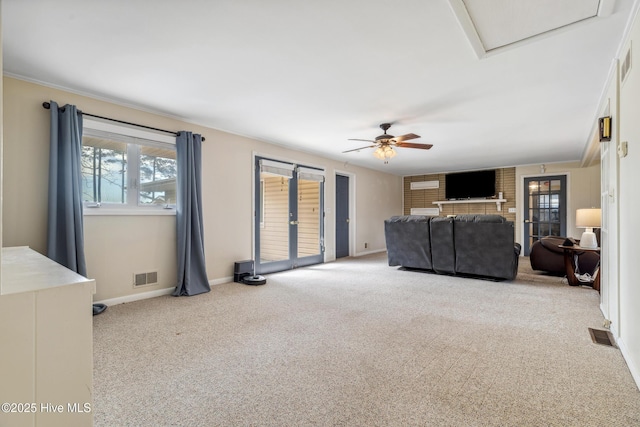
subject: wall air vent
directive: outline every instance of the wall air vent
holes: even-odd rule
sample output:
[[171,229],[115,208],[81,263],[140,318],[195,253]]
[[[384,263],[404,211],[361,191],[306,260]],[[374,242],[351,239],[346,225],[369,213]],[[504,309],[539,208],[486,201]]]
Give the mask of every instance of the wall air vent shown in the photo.
[[628,50],[627,51],[623,61],[622,61],[620,73],[620,79],[621,83],[624,83],[631,69],[632,63],[632,53],[631,55],[632,46],[630,45]]
[[411,208],[410,210],[410,214],[413,215],[421,215],[434,216],[438,216],[440,212],[438,208]]
[[410,185],[411,190],[433,189],[435,189],[439,188],[439,182],[438,180],[435,180],[431,181],[427,181],[411,182]]
[[138,273],[134,274],[134,287],[142,286],[146,285],[155,284],[158,282],[157,277],[157,272]]

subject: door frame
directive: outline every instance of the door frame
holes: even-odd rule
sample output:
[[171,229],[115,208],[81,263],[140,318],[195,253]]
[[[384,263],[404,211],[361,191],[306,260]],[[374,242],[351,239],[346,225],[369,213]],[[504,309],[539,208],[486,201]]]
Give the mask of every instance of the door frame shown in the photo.
[[[524,249],[525,236],[525,225],[524,221],[525,215],[525,207],[524,198],[528,196],[528,190],[525,186],[526,179],[531,178],[544,177],[565,176],[566,210],[565,208],[566,216],[566,228],[568,233],[573,223],[570,219],[569,212],[572,212],[572,207],[570,195],[570,172],[558,171],[557,172],[537,173],[521,175],[520,178],[520,195],[515,195],[518,199],[519,211],[519,218],[518,218],[520,229],[520,241]],[[520,256],[524,256],[524,250],[523,250]]]
[[[618,194],[619,188],[619,166],[620,159],[617,152],[618,142],[616,130],[612,129],[613,137],[610,141],[600,143],[601,151],[601,200],[602,218],[601,239],[600,243],[601,249],[601,270],[600,309],[606,319],[610,321],[610,328],[616,338],[620,338],[620,302],[619,269],[619,200]],[[605,168],[604,162],[608,164]]]
[[[326,212],[326,197],[327,185],[326,167],[306,162],[301,162],[291,159],[278,156],[252,151],[251,162],[251,210],[252,214],[251,219],[251,255],[254,262],[255,269],[258,274],[259,261],[257,258],[258,249],[256,244],[257,240],[257,232],[256,225],[259,221],[256,217],[258,214],[256,201],[259,197],[259,186],[256,186],[256,182],[260,182],[257,173],[257,159],[261,158],[278,162],[293,164],[295,167],[299,166],[313,168],[324,171],[325,176],[325,180],[321,187],[321,206],[322,212],[320,226],[321,260],[317,263],[322,263],[326,262],[326,215],[323,213]],[[310,265],[306,263],[300,266]],[[294,196],[290,194],[290,198]],[[290,240],[292,235],[289,235]]]
[[336,169],[335,168],[333,175],[332,203],[333,211],[331,216],[333,221],[332,234],[331,260],[336,260],[336,243],[335,239],[336,231],[336,180],[335,175],[341,175],[349,178],[349,216],[350,220],[349,225],[349,256],[355,256],[355,241],[357,224],[356,217],[356,207],[354,201],[356,198],[356,175],[352,172]]

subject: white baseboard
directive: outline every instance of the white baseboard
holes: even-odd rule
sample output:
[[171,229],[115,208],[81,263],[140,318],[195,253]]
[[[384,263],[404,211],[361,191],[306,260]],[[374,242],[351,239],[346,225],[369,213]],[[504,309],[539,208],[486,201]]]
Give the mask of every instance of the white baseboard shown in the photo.
[[[141,300],[162,296],[171,294],[175,289],[175,287],[161,289],[139,293],[97,301],[93,302],[97,304],[104,304],[108,306],[116,305],[124,303],[128,303]],[[209,280],[209,285],[212,286],[232,282],[234,276],[230,276],[218,279]]]
[[627,365],[638,388],[640,389],[640,371],[637,366],[633,363],[628,350],[624,342],[621,337],[616,337],[616,343],[621,351],[623,357]]
[[386,252],[386,247],[385,249],[381,249],[368,251],[364,252],[359,252],[353,255],[354,257],[358,257],[363,256],[370,255],[383,252]]
[[229,276],[227,277],[226,277],[218,279],[210,280],[209,283],[211,286],[218,285],[222,284],[227,283],[233,282],[233,276]]
[[109,306],[137,301],[166,295],[170,295],[174,291],[175,287],[167,288],[145,292],[108,299],[103,300],[99,301],[93,301],[97,304],[99,303]]

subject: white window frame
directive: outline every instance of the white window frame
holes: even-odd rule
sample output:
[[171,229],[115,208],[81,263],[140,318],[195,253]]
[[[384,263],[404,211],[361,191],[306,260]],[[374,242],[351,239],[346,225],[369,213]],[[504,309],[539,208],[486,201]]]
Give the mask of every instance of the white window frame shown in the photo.
[[176,215],[175,205],[139,205],[139,158],[141,145],[153,145],[165,147],[169,145],[175,147],[176,136],[163,134],[139,128],[97,119],[83,118],[83,135],[106,137],[119,141],[127,143],[127,190],[126,203],[101,203],[83,202],[83,215],[96,215]]

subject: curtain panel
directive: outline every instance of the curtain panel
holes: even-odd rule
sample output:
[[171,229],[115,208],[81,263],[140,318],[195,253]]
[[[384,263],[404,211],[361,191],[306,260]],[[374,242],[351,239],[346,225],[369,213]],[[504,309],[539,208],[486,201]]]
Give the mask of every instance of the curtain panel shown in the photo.
[[51,121],[49,171],[47,253],[48,257],[83,276],[87,276],[84,250],[82,190],[81,159],[82,151],[82,113],[73,105],[66,105],[60,109],[56,102],[50,101],[50,108]]
[[177,277],[177,285],[173,296],[190,296],[210,291],[205,262],[202,205],[201,158],[201,150],[202,140],[201,135],[184,131],[180,131],[176,139],[177,163],[178,168],[177,179],[177,203],[176,207],[177,227]]

